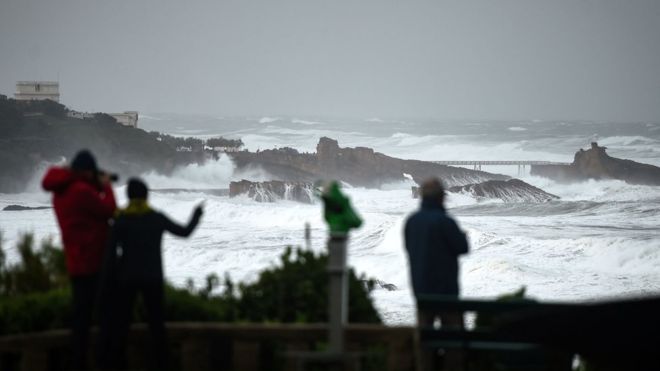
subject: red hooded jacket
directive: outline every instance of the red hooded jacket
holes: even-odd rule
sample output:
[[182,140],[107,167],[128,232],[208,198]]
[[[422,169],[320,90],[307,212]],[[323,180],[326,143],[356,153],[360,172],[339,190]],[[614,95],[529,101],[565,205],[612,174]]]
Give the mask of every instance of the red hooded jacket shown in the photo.
[[109,227],[108,223],[116,209],[116,202],[111,185],[104,185],[101,190],[95,185],[66,168],[52,167],[47,172],[42,181],[42,188],[53,193],[53,205],[61,231],[68,271],[70,276],[91,274],[99,272],[101,266],[103,251],[107,242]]

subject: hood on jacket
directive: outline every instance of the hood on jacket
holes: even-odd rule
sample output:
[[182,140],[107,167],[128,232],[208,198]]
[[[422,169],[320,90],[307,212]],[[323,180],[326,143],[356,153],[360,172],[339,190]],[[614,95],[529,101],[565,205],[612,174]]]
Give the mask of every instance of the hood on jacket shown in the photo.
[[57,167],[51,167],[47,172],[42,181],[42,186],[44,190],[52,192],[58,192],[63,190],[67,188],[76,178],[74,172],[67,168]]

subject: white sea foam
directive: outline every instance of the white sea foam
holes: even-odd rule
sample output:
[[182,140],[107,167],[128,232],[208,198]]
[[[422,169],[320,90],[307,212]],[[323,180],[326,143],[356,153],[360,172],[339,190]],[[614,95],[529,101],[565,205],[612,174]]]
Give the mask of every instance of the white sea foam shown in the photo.
[[323,125],[323,122],[317,121],[313,121],[298,119],[292,119],[291,122],[295,124],[312,125]]
[[139,115],[139,119],[149,120],[158,121],[162,121],[165,119],[141,113]]
[[[461,260],[462,295],[472,297],[491,297],[526,285],[530,294],[540,299],[580,301],[613,296],[647,295],[660,292],[660,258],[658,226],[660,222],[660,187],[634,186],[615,180],[560,184],[544,178],[526,175],[521,179],[562,199],[543,204],[531,203],[508,204],[497,201],[479,202],[469,195],[448,194],[447,207],[470,238],[472,252]],[[167,176],[152,173],[144,176],[152,188],[188,188],[188,192],[152,193],[151,203],[178,221],[186,222],[194,205],[206,198],[206,212],[199,228],[189,240],[167,236],[164,243],[164,260],[167,279],[182,285],[188,277],[200,280],[209,273],[229,274],[236,280],[253,280],[261,269],[275,264],[287,245],[303,245],[303,226],[308,221],[312,229],[312,250],[323,251],[327,234],[321,204],[308,205],[285,201],[263,204],[245,197],[228,198],[211,195],[193,189],[226,188],[231,180],[269,180],[270,176],[257,168],[236,175],[230,160],[223,156],[217,162],[184,167]],[[541,160],[570,162],[576,149],[589,143],[585,136],[560,133],[536,137],[531,134],[532,129],[515,133],[524,140],[439,133],[429,126],[428,131],[410,132],[411,126],[399,126],[388,132],[369,133],[393,122],[375,121],[383,125],[340,125],[328,120],[321,128],[282,120],[275,125],[257,125],[256,119],[213,134],[240,136],[250,150],[292,146],[301,151],[314,151],[320,135],[326,135],[339,140],[340,146],[365,146],[394,157],[434,160]],[[418,208],[419,201],[412,198],[409,181],[385,186],[379,190],[344,187],[364,222],[363,227],[353,232],[350,239],[349,262],[357,271],[396,285],[397,291],[380,290],[373,293],[376,305],[388,323],[412,323],[414,319],[402,230],[406,217]],[[39,239],[50,235],[57,237],[57,227],[52,210],[0,212],[0,228],[10,260],[17,257],[14,247],[20,231],[33,231]],[[639,135],[623,136],[602,136],[601,143],[611,148],[611,154],[624,154],[653,163],[660,162],[657,137]],[[48,205],[50,197],[35,186],[32,193],[0,196],[0,208],[10,204],[21,204],[31,206]],[[487,171],[518,175],[515,167],[483,167]],[[125,204],[124,187],[117,187],[120,203]],[[573,130],[581,124],[570,122],[565,125]],[[479,127],[489,131],[490,124],[481,122]]]
[[189,189],[212,188],[227,188],[232,178],[234,165],[228,157],[223,155],[216,161],[210,161],[202,165],[196,164],[191,164],[184,167],[177,168],[170,176],[163,175],[153,172],[144,175],[143,178],[152,188],[184,188]]
[[280,120],[280,118],[274,117],[263,117],[257,121],[261,124],[263,124],[275,122]]

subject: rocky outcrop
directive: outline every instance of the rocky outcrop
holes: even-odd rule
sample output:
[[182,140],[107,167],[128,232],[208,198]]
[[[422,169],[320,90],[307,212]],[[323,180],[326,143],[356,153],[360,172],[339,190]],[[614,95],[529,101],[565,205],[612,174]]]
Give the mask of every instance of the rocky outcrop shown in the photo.
[[506,180],[508,176],[437,164],[431,162],[414,160],[406,160],[390,157],[366,147],[346,148],[341,148],[335,140],[323,136],[318,143],[316,153],[300,153],[296,150],[291,148],[276,149],[263,151],[256,153],[245,151],[229,154],[239,170],[253,168],[258,168],[266,171],[276,179],[282,180],[304,182],[314,182],[320,180],[338,180],[357,186],[372,188],[378,188],[384,184],[407,180],[404,174],[408,174],[418,184],[430,177],[440,177],[448,186],[463,185],[482,182],[488,180]]
[[275,180],[264,182],[253,182],[246,180],[242,180],[237,182],[231,182],[229,189],[229,197],[235,197],[241,195],[246,195],[250,198],[258,202],[275,202],[279,200],[287,200],[305,203],[313,203],[314,199],[314,189],[312,183],[298,182],[287,182]]
[[50,209],[53,207],[45,206],[39,206],[33,207],[18,205],[9,205],[5,207],[4,206],[3,211],[20,211],[37,210],[41,210]]
[[380,289],[388,291],[396,291],[399,289],[396,285],[382,281],[382,280],[371,280],[364,279],[366,280],[361,280],[364,286],[369,292]]
[[507,181],[493,180],[477,184],[471,184],[463,186],[458,186],[450,187],[448,191],[454,193],[462,193],[469,194],[479,199],[485,198],[490,199],[499,199],[505,202],[546,202],[560,198],[558,196],[551,194],[518,179],[511,179]]
[[575,155],[573,163],[569,165],[535,165],[531,167],[531,174],[540,176],[563,182],[569,182],[582,181],[590,179],[615,179],[622,180],[630,184],[653,185],[660,185],[660,167],[639,163],[634,161],[610,157],[606,152],[606,147],[601,147],[596,143],[592,143],[590,149],[586,150],[580,149]]
[[158,189],[151,189],[150,192],[157,193],[184,193],[188,192],[201,193],[208,195],[220,197],[225,197],[229,195],[229,189],[225,188],[209,188],[205,189],[185,188],[162,188]]

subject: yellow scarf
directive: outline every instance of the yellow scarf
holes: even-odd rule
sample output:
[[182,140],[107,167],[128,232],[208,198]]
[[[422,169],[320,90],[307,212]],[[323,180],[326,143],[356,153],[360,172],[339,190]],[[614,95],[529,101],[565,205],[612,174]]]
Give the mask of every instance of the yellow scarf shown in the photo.
[[123,209],[117,209],[117,216],[126,215],[133,216],[142,215],[147,213],[151,211],[151,209],[146,200],[147,199],[131,199],[127,207]]

